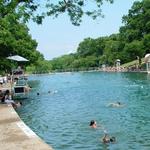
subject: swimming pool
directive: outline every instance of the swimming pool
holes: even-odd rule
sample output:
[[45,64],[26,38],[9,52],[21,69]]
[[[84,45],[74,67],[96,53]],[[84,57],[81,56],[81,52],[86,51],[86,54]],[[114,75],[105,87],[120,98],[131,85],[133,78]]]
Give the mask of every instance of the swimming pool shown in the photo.
[[[113,150],[122,150],[126,149],[130,150],[134,149],[139,150],[146,150],[150,149],[150,131],[149,127],[150,121],[150,108],[149,110],[150,102],[150,76],[144,73],[124,73],[90,72],[81,72],[77,73],[62,73],[47,75],[38,75],[30,76],[29,80],[32,87],[32,91],[27,100],[23,100],[23,106],[18,111],[19,115],[24,122],[36,133],[56,150],[104,150],[108,149]],[[100,141],[104,133],[102,127],[107,130],[109,134],[115,136],[118,141],[114,144],[104,144]],[[125,107],[121,108],[113,108],[107,107],[107,104],[118,101],[125,104]],[[101,127],[96,129],[92,129],[89,127],[89,123],[93,118]]]

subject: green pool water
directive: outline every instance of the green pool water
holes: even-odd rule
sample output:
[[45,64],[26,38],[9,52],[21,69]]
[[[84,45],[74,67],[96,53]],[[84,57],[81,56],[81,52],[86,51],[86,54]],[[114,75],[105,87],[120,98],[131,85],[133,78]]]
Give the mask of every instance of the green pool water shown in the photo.
[[[32,89],[28,99],[22,100],[23,106],[17,110],[22,120],[36,133],[46,142],[56,150],[129,150],[150,150],[150,75],[143,73],[119,73],[97,72],[91,72],[83,73],[63,73],[47,75],[38,75],[30,76],[29,78]],[[116,137],[117,141],[115,144],[104,144],[100,141],[104,134],[103,129],[106,129],[109,134]],[[118,101],[126,105],[122,108],[115,108],[107,107],[108,104]],[[88,126],[91,119],[95,119],[100,127],[96,129],[92,129]]]

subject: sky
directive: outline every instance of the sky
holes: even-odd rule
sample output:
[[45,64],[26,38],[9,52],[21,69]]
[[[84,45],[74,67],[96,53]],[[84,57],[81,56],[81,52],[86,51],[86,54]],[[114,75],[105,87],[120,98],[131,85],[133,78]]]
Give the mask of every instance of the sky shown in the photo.
[[104,15],[104,18],[100,18],[96,20],[93,20],[89,17],[84,17],[82,22],[80,26],[76,26],[72,25],[67,15],[61,15],[60,17],[56,18],[48,17],[43,21],[42,25],[38,25],[34,22],[30,21],[28,25],[30,31],[29,31],[33,39],[35,39],[38,43],[38,45],[37,50],[41,52],[46,60],[51,60],[54,58],[67,54],[71,53],[76,52],[78,46],[80,42],[81,42],[86,38],[90,37],[92,38],[96,38],[104,36],[108,36],[114,33],[118,33],[119,31],[120,26],[123,26],[122,21],[122,16],[128,14],[128,11],[136,0],[114,0],[114,4],[106,3],[102,6],[102,11]]

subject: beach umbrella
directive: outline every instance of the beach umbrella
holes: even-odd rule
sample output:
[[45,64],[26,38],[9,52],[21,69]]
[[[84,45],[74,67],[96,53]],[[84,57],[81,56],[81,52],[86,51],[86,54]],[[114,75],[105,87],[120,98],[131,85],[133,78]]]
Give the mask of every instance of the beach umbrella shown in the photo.
[[[27,59],[23,57],[18,55],[13,55],[15,56],[10,56],[6,58],[10,60],[17,61],[18,63],[21,62],[19,63],[23,62],[26,62],[30,60],[27,60]],[[11,90],[12,92],[13,82],[13,77],[14,79],[13,75],[14,77],[14,73],[12,69],[11,79],[11,83],[10,81],[11,86],[10,84]]]
[[20,62],[25,62],[30,60],[27,60],[27,59],[23,57],[18,55],[13,55],[15,56],[10,56],[6,58],[8,59]]

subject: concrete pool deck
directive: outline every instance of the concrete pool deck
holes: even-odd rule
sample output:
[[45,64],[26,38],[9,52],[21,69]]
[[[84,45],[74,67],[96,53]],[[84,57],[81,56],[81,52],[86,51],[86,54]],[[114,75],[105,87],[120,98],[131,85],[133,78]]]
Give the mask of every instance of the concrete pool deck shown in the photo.
[[53,150],[53,149],[36,135],[20,118],[12,106],[7,104],[0,104],[0,150]]

